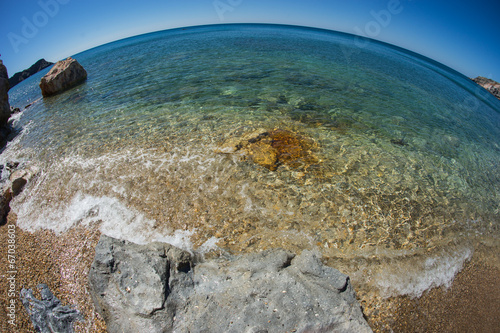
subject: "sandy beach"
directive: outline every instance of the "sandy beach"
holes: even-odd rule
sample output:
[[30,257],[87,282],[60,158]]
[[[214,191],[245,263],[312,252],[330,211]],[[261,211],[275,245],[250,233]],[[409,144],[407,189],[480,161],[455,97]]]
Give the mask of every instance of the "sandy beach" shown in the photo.
[[[366,293],[358,292],[358,297],[368,321],[374,332],[499,332],[500,322],[500,274],[498,253],[487,245],[476,251],[473,257],[456,277],[450,288],[434,288],[417,299],[406,297],[380,298],[374,293]],[[75,332],[106,332],[105,323],[95,311],[87,287],[87,274],[93,259],[95,246],[101,233],[95,228],[73,228],[70,232],[57,236],[51,231],[26,232],[16,227],[15,231],[16,249],[16,261],[15,288],[18,296],[22,287],[35,289],[39,283],[46,283],[63,305],[73,305],[84,314],[85,321],[75,324]],[[7,315],[7,307],[10,301],[6,277],[3,273],[0,282],[0,327],[2,332],[35,332],[27,314],[18,298],[16,298],[16,327],[12,326]],[[0,227],[0,238],[2,253],[0,268],[1,272],[8,272],[7,251],[8,225],[15,225],[16,219],[14,214],[10,214],[7,224]],[[39,297],[36,290],[35,296]]]

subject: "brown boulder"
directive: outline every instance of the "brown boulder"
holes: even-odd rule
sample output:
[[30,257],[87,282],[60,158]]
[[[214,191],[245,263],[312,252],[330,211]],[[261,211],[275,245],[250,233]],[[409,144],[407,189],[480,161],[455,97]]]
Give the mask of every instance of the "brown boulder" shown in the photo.
[[51,96],[69,89],[85,81],[87,77],[87,71],[74,59],[69,56],[66,60],[58,61],[46,75],[41,79],[40,86],[43,97]]

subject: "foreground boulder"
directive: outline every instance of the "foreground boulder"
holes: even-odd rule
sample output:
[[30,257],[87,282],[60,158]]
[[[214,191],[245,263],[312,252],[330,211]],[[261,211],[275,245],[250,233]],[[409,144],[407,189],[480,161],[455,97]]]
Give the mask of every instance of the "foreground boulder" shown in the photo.
[[6,126],[11,113],[9,102],[8,93],[10,86],[8,79],[8,73],[6,68],[3,64],[2,60],[0,60],[0,126]]
[[291,332],[372,332],[363,317],[348,277],[337,270],[323,265],[315,254],[306,250],[298,256],[283,250],[275,250],[226,259],[216,259],[196,264],[189,253],[168,244],[158,243],[139,245],[114,239],[103,235],[96,248],[95,260],[89,273],[89,281],[93,300],[97,310],[106,321],[108,332]]
[[46,75],[42,77],[40,84],[42,95],[45,97],[57,94],[69,89],[85,81],[87,77],[87,71],[74,59],[69,56],[66,60],[58,61]]

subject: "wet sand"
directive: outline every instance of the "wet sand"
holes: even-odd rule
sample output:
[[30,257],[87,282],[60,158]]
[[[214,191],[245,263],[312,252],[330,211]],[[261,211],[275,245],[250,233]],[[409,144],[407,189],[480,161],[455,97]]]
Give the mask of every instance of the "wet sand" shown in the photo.
[[[449,289],[441,288],[432,289],[419,298],[399,297],[383,299],[372,293],[368,294],[357,293],[368,321],[375,332],[500,332],[500,285],[499,254],[487,247],[475,253],[472,259],[457,276]],[[87,280],[88,270],[93,260],[94,250],[100,235],[98,228],[73,228],[70,232],[57,236],[51,231],[26,232],[16,227],[16,292],[18,296],[22,287],[35,289],[39,283],[46,283],[63,305],[73,305],[84,314],[86,322],[75,324],[75,332],[106,332],[105,323],[95,311],[88,291]],[[0,229],[1,258],[0,263],[1,278],[0,283],[0,332],[35,332],[27,314],[18,298],[16,298],[16,328],[9,324],[7,314],[9,284],[7,282],[5,272],[9,271],[7,259],[7,225],[2,225]],[[8,224],[15,225],[15,214],[10,214]],[[35,296],[40,297],[36,290]]]

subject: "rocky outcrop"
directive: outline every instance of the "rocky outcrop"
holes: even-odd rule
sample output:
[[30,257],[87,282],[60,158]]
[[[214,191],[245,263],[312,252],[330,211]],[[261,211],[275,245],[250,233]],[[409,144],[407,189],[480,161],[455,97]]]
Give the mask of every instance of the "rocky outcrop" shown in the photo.
[[0,126],[6,126],[11,113],[8,96],[8,92],[10,88],[10,85],[8,79],[8,73],[6,68],[3,64],[2,60],[0,60]]
[[81,315],[77,310],[70,307],[61,305],[61,301],[55,297],[46,284],[41,284],[37,286],[41,296],[40,300],[36,299],[33,294],[33,290],[23,288],[20,293],[20,297],[23,305],[29,315],[34,327],[37,332],[46,333],[58,332],[59,333],[73,333],[73,323],[76,321],[80,321],[83,319]]
[[66,60],[58,61],[48,73],[41,79],[40,86],[42,93],[44,97],[55,95],[71,88],[85,81],[87,77],[87,73],[83,67],[73,58],[69,57]]
[[49,62],[48,63],[45,59],[41,59],[31,66],[31,67],[20,72],[15,73],[9,80],[10,86],[11,88],[18,84],[29,77],[50,66],[54,64],[55,63]]
[[480,85],[491,93],[497,98],[500,99],[500,83],[499,83],[495,81],[484,77],[479,76],[471,80],[473,80],[473,81]]
[[12,172],[9,177],[11,184],[10,188],[14,197],[20,194],[26,184],[40,171],[36,166],[31,166],[24,169],[19,169]]
[[19,163],[8,163],[4,166],[0,166],[2,173],[6,172],[10,172],[9,179],[6,183],[2,184],[0,191],[0,226],[5,224],[7,220],[7,216],[10,211],[10,203],[13,198],[21,193],[24,187],[39,171],[38,167],[32,166],[28,167],[24,169],[17,169]]
[[89,273],[89,281],[92,297],[97,310],[106,321],[108,332],[336,332],[372,332],[363,316],[348,277],[337,270],[323,265],[317,256],[312,252],[305,250],[298,256],[283,250],[272,250],[225,259],[217,259],[196,263],[189,253],[168,244],[158,243],[139,245],[111,238],[103,235],[96,247],[95,259]]

